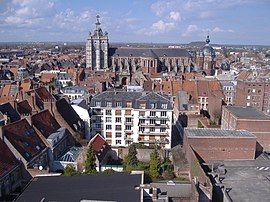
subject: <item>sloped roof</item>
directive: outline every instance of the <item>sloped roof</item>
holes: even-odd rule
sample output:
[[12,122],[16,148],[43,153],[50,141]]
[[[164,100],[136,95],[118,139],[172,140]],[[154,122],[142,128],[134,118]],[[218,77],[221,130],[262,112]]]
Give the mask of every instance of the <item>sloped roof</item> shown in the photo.
[[26,114],[30,114],[28,115],[32,114],[32,108],[29,104],[27,100],[23,100],[23,101],[17,103],[17,108],[18,112],[22,115]]
[[125,47],[121,47],[119,48],[110,48],[109,51],[109,55],[113,57],[149,57],[153,58],[164,57],[191,57],[188,51],[184,49],[176,48],[151,48],[153,49],[145,48],[133,48],[135,47],[129,48]]
[[63,98],[57,101],[56,102],[56,106],[58,111],[65,120],[74,131],[77,131],[83,128],[84,127],[83,122],[76,112],[72,107],[67,101],[67,100]]
[[8,172],[19,164],[19,162],[13,154],[8,147],[3,141],[4,140],[0,139],[0,152],[1,156],[0,161],[0,177],[1,177],[6,173]]
[[35,89],[35,91],[40,98],[44,101],[49,100],[55,100],[55,99],[49,91],[44,87],[40,87],[40,88]]
[[109,150],[111,149],[107,142],[104,139],[100,134],[96,134],[90,141],[91,146],[92,144],[93,150],[94,150],[99,161],[100,163],[106,155]]
[[16,121],[20,120],[20,115],[18,113],[13,107],[10,103],[5,103],[0,105],[0,110],[3,114],[7,114],[7,115],[9,118],[11,123],[15,122]]
[[9,141],[13,146],[20,154],[25,159],[29,162],[30,161],[42,152],[46,147],[45,145],[34,129],[30,126],[26,119],[22,119],[22,120],[3,126],[2,130],[3,132],[4,137],[8,139]]
[[33,124],[42,134],[46,139],[53,133],[57,131],[61,127],[54,117],[53,117],[49,111],[50,110],[44,110],[32,116],[32,120]]

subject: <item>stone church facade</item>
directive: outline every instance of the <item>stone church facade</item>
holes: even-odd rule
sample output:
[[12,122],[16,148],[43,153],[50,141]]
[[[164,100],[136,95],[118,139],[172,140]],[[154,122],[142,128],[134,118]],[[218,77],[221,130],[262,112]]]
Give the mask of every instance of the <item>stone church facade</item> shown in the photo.
[[[191,54],[186,49],[176,48],[155,48],[119,47],[110,47],[108,34],[107,32],[103,32],[100,26],[99,16],[97,14],[96,19],[96,28],[93,33],[94,34],[89,33],[86,44],[86,68],[95,71],[107,71],[107,70],[115,72],[116,82],[117,82],[123,85],[130,85],[135,74],[141,73],[144,74],[149,74],[163,72],[188,72],[195,71],[199,69],[193,61]],[[202,57],[204,61],[202,63],[206,64],[208,59],[208,54],[212,60],[213,54],[211,47],[208,47],[209,42],[207,41],[207,48],[204,48],[205,55]],[[212,61],[205,67],[201,65],[203,69],[212,69]]]

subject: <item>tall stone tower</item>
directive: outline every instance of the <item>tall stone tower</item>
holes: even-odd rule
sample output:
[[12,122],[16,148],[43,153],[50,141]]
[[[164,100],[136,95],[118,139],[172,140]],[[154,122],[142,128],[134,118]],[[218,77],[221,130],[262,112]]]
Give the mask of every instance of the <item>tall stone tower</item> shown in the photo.
[[98,14],[96,17],[96,28],[94,31],[93,36],[90,31],[89,33],[86,45],[86,68],[89,68],[94,71],[103,70],[108,69],[108,51],[109,47],[108,38],[108,34],[106,31],[104,34],[100,26],[100,20],[99,22],[100,17]]

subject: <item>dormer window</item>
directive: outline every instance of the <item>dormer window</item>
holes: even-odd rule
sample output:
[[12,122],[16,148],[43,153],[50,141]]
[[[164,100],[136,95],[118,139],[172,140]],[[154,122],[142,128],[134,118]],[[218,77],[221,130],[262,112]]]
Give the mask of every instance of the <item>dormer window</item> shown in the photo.
[[150,108],[152,109],[156,108],[156,103],[150,103]]
[[108,107],[112,107],[112,102],[108,101],[106,103],[107,108]]
[[161,106],[162,109],[167,109],[167,103],[162,103]]
[[96,107],[101,107],[101,102],[100,101],[96,101],[95,104]]

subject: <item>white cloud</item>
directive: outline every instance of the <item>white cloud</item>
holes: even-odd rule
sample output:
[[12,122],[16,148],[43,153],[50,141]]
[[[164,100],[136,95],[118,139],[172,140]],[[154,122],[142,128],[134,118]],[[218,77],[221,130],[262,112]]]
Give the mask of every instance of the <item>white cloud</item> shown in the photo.
[[163,32],[168,31],[175,27],[175,24],[171,22],[165,22],[161,20],[160,20],[157,22],[153,23],[152,28],[153,30],[157,30],[159,32]]
[[199,29],[197,25],[188,25],[188,26],[182,35],[183,36],[189,36],[193,33],[199,31]]
[[218,27],[216,27],[211,31],[214,32],[233,32],[235,31],[231,29],[225,30]]
[[7,25],[16,25],[19,27],[25,26],[29,27],[30,26],[35,25],[39,26],[42,21],[51,16],[52,16],[54,3],[53,1],[41,0],[14,0],[9,3],[7,11],[5,12],[4,21]]
[[170,14],[170,19],[172,19],[174,21],[180,21],[181,19],[181,17],[179,12],[171,11]]

